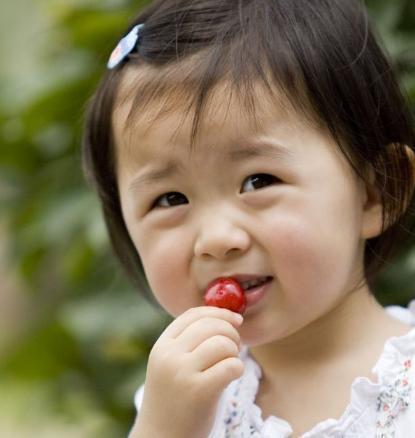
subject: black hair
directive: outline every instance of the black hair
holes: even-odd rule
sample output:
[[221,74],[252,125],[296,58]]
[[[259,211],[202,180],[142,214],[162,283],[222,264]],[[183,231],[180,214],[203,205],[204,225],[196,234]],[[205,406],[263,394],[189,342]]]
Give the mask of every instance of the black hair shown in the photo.
[[256,107],[262,103],[255,97],[255,84],[261,83],[273,95],[282,92],[295,110],[300,111],[327,129],[358,176],[380,194],[383,210],[383,233],[366,242],[364,264],[366,281],[372,281],[395,253],[409,223],[409,208],[413,192],[413,167],[406,148],[415,149],[415,137],[413,119],[397,80],[397,75],[370,23],[363,3],[357,0],[160,0],[154,2],[134,19],[124,33],[125,36],[135,25],[144,23],[136,49],[114,69],[106,71],[88,107],[83,140],[83,162],[86,175],[98,192],[113,248],[130,277],[142,285],[145,279],[140,259],[124,223],[117,186],[116,153],[112,130],[112,116],[120,100],[118,94],[126,72],[136,76],[127,93],[134,98],[129,118],[161,97],[167,98],[164,113],[174,110],[177,97],[186,98],[194,115],[192,135],[195,139],[212,91],[225,77],[231,84],[232,92],[240,97],[245,109],[254,116]]

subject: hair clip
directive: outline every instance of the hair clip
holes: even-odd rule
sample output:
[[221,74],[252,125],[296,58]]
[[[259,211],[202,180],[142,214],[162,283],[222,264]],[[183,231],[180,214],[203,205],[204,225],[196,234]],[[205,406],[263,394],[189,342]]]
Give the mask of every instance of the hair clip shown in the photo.
[[137,42],[140,37],[139,30],[144,26],[144,22],[143,24],[136,25],[125,37],[121,39],[116,47],[112,52],[107,64],[107,68],[112,69],[118,65],[136,46]]

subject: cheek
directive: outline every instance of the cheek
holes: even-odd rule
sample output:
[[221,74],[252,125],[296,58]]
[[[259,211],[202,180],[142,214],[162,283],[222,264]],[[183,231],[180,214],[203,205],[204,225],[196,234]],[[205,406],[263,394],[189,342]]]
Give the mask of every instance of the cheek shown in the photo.
[[354,248],[351,242],[351,237],[349,233],[334,232],[330,223],[315,222],[308,217],[287,218],[275,224],[271,234],[268,238],[268,250],[272,255],[274,267],[278,282],[287,293],[283,295],[296,304],[310,302],[344,287],[350,274],[355,259]]
[[322,242],[318,239],[316,233],[310,228],[309,224],[293,220],[281,221],[275,228],[269,240],[276,267],[279,272],[281,280],[299,281],[306,278],[310,279],[312,273],[316,273],[322,270],[325,262],[328,262],[329,258],[325,256],[325,249]]
[[[165,310],[172,315],[176,316],[183,312],[189,305],[189,295],[185,292],[190,288],[183,283],[185,278],[187,278],[188,261],[187,252],[185,248],[184,240],[173,232],[165,233],[163,237],[154,231],[151,233],[144,233],[135,237],[136,246],[141,258],[149,285],[156,299]],[[180,246],[177,242],[181,242]]]

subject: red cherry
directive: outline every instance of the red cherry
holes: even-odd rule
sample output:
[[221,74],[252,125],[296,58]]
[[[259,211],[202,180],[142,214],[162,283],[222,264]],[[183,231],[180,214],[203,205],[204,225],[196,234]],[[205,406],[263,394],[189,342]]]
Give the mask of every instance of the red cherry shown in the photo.
[[246,308],[246,299],[243,288],[241,286],[234,278],[220,278],[213,281],[208,287],[205,293],[204,299],[207,306],[214,306],[222,308],[225,308],[238,313],[243,314]]

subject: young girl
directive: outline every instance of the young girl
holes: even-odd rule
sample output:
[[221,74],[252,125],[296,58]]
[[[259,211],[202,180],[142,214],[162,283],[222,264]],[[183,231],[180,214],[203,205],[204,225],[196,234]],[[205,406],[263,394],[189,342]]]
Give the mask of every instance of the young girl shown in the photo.
[[[356,0],[157,0],[134,20],[110,58],[108,70],[90,104],[84,137],[84,166],[98,192],[114,249],[128,272],[141,285],[145,277],[156,301],[175,318],[161,335],[150,352],[145,385],[136,393],[137,420],[129,436],[136,438],[276,437],[415,437],[415,328],[415,301],[407,310],[396,306],[385,309],[375,299],[371,286],[383,266],[389,261],[406,222],[413,191],[414,139],[412,120],[387,59],[374,38],[363,6]],[[243,316],[229,310],[203,305],[207,284],[220,277],[233,278],[243,286],[248,306]]]

